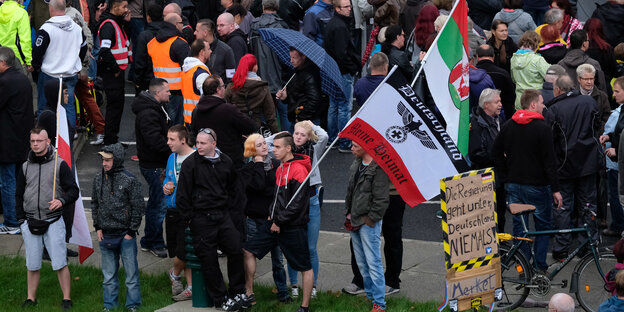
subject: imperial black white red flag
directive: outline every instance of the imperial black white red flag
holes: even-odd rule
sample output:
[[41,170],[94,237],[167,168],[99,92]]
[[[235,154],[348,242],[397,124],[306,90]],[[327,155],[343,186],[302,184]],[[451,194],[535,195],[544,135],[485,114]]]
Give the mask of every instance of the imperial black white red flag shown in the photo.
[[389,78],[379,86],[359,111],[339,134],[340,137],[351,139],[364,148],[384,170],[399,193],[408,205],[415,206],[440,194],[439,184],[440,179],[463,172],[469,169],[454,141],[427,106],[420,100],[403,76],[391,72]]

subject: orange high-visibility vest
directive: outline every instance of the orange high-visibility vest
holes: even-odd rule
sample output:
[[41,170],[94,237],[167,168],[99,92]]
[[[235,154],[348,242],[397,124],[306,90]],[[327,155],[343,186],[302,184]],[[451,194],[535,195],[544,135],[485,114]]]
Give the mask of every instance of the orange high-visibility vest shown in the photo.
[[[113,56],[121,70],[125,70],[127,67],[129,62],[132,61],[132,52],[131,48],[130,43],[124,30],[120,28],[118,24],[112,19],[105,19],[101,24],[98,30],[98,35],[104,23],[110,22],[113,26],[115,30],[116,36],[115,45],[110,48],[110,50]],[[101,38],[100,43],[101,45]]]
[[169,84],[170,90],[181,90],[181,82],[182,70],[180,64],[170,59],[170,49],[174,41],[179,38],[185,40],[176,36],[170,38],[164,42],[158,42],[156,38],[154,38],[147,44],[148,52],[152,60],[154,77],[165,79]]
[[182,89],[181,89],[184,100],[183,103],[183,108],[184,122],[190,124],[192,119],[192,113],[200,99],[200,94],[195,93],[194,89],[195,81],[192,79],[197,69],[201,68],[207,71],[209,75],[212,75],[206,65],[201,64],[195,66],[189,70],[182,73]]

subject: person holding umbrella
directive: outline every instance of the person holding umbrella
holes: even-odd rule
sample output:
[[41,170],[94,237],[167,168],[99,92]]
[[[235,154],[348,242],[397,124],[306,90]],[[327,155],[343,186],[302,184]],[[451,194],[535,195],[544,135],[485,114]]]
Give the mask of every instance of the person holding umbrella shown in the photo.
[[295,69],[295,72],[290,81],[285,87],[276,93],[276,99],[288,102],[288,119],[293,123],[305,120],[311,120],[315,125],[320,125],[320,119],[321,115],[325,110],[328,104],[328,99],[321,89],[321,80],[319,68],[302,53],[291,46],[290,51],[290,62]]

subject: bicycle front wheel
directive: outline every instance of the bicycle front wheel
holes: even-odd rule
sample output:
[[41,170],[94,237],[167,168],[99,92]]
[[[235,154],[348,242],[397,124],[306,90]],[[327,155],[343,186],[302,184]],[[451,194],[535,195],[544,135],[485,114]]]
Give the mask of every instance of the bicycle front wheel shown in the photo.
[[[598,264],[594,260],[593,254],[589,254],[583,258],[577,267],[576,273],[578,273],[578,288],[576,294],[577,299],[585,311],[589,311],[594,312],[598,310],[600,304],[612,296],[610,291],[606,287],[606,283],[603,274],[607,274],[610,270],[614,268],[617,261],[615,257],[612,253],[609,252],[601,253],[598,258]],[[602,275],[598,269],[598,266],[601,267]]]
[[496,307],[499,309],[512,310],[520,306],[525,300],[529,293],[529,288],[525,287],[530,284],[531,276],[531,269],[526,259],[518,249],[513,255],[509,255],[509,247],[505,246],[499,246],[499,252],[501,261],[502,285],[503,295],[502,300],[496,303]]

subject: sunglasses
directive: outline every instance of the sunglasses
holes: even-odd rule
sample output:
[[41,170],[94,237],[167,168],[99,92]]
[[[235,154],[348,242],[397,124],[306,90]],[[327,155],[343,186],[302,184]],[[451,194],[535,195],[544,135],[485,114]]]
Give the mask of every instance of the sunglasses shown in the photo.
[[213,139],[215,142],[216,140],[214,133],[211,129],[207,128],[202,128],[198,131],[201,133],[204,133],[210,135]]

